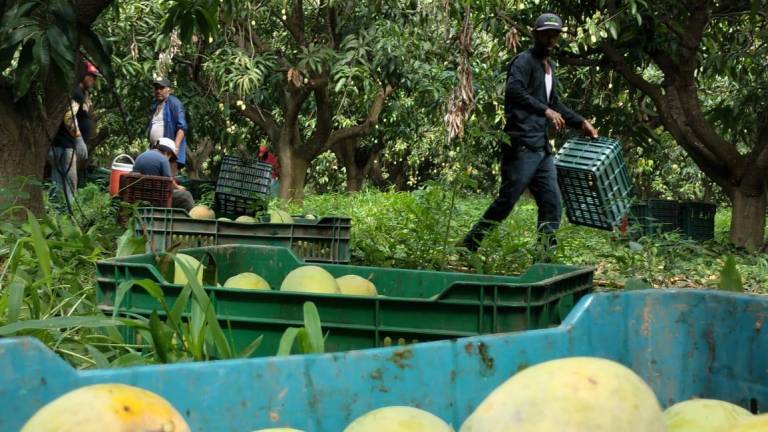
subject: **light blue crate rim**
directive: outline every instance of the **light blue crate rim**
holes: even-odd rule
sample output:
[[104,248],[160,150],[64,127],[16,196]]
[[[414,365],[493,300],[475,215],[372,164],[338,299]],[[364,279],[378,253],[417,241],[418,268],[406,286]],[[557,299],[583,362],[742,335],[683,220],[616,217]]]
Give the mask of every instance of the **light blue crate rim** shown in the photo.
[[15,431],[43,404],[78,386],[106,382],[119,382],[147,388],[164,396],[183,414],[194,431],[240,432],[269,427],[290,426],[311,432],[340,431],[353,419],[370,410],[387,405],[409,405],[426,409],[457,427],[491,390],[520,369],[551,359],[580,354],[614,359],[632,368],[650,384],[664,406],[696,396],[728,400],[755,411],[768,408],[768,332],[763,329],[768,309],[768,297],[689,289],[685,290],[657,290],[595,294],[584,297],[558,328],[418,344],[410,347],[386,348],[321,355],[281,357],[98,370],[76,371],[33,338],[0,339],[0,431]]

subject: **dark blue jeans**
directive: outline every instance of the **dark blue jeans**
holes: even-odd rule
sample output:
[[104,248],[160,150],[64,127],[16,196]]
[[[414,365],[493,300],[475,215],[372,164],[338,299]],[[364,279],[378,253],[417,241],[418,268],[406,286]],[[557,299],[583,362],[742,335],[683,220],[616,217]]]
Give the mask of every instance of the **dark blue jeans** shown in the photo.
[[525,190],[529,188],[536,201],[538,209],[538,229],[541,239],[545,239],[548,246],[553,247],[556,243],[554,233],[559,227],[562,211],[561,196],[557,181],[557,175],[552,154],[545,150],[535,151],[521,145],[519,147],[502,144],[501,161],[501,184],[498,196],[464,238],[463,243],[470,250],[476,250],[489,230],[508,216]]

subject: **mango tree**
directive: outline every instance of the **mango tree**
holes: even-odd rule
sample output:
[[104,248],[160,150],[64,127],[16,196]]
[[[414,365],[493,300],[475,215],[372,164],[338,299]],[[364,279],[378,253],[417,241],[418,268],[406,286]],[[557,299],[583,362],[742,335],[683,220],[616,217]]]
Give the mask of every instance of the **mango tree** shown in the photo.
[[25,205],[37,213],[42,211],[42,190],[33,184],[42,179],[48,149],[66,111],[80,57],[78,52],[82,48],[95,58],[105,59],[105,52],[99,38],[90,29],[97,17],[113,2],[108,0],[48,1],[29,0],[25,1],[5,1],[0,4],[0,102],[0,148],[4,151],[0,162],[0,187],[8,186],[21,177],[31,179],[16,198],[19,205]]
[[708,0],[684,2],[630,0],[622,3],[601,0],[559,2],[553,7],[568,15],[574,38],[569,56],[577,63],[613,72],[621,78],[614,85],[625,85],[638,95],[630,107],[642,112],[647,120],[664,128],[707,176],[719,186],[732,202],[730,242],[751,249],[759,248],[764,242],[768,174],[768,90],[768,19],[765,12],[768,4],[765,0],[717,2]]
[[383,2],[323,1],[313,3],[295,0],[264,2],[257,6],[242,6],[236,11],[221,40],[214,40],[203,67],[206,75],[202,80],[223,98],[234,97],[242,101],[242,114],[261,129],[278,155],[281,167],[280,197],[288,199],[302,199],[309,163],[324,151],[335,151],[352,176],[348,183],[352,189],[359,189],[362,178],[359,171],[366,166],[357,162],[361,141],[374,130],[387,103],[395,91],[408,91],[417,88],[424,59],[437,51],[432,36],[418,26],[432,22],[435,2]]

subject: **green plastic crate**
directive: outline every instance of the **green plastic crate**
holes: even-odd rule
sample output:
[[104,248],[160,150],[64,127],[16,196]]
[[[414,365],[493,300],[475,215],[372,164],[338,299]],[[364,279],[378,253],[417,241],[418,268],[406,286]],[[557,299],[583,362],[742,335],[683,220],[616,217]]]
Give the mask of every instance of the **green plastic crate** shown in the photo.
[[616,140],[602,137],[595,139],[576,137],[569,139],[558,153],[555,159],[559,183],[566,209],[567,217],[571,223],[606,230],[612,230],[620,225],[630,206],[632,199],[632,183],[622,156],[620,143]]
[[697,241],[703,241],[712,240],[714,236],[715,217],[717,210],[716,204],[701,202],[681,202],[679,214],[679,226],[684,236]]
[[[222,327],[237,349],[241,349],[258,336],[265,337],[256,356],[275,355],[281,335],[287,327],[303,325],[303,303],[311,300],[318,308],[324,331],[328,333],[325,348],[329,351],[341,351],[382,346],[392,343],[449,339],[467,336],[542,328],[557,325],[580,298],[591,291],[594,269],[550,264],[536,264],[520,276],[500,276],[353,266],[334,264],[319,264],[335,277],[354,274],[371,279],[381,296],[349,296],[278,291],[285,274],[303,264],[289,249],[264,246],[220,246],[184,250],[202,261],[210,260],[215,263],[218,282],[245,271],[255,272],[265,278],[274,290],[268,291],[229,289],[206,286]],[[163,275],[152,253],[105,260],[97,262],[97,299],[102,308],[108,312],[113,308],[117,285],[126,280],[148,279],[159,283],[171,308],[183,287],[169,282],[171,274]],[[125,295],[119,312],[149,316],[154,310],[161,311],[160,305],[140,287],[135,287]]]
[[634,227],[633,231],[641,235],[646,236],[675,231],[680,230],[680,204],[675,200],[650,199],[636,202],[631,206],[629,221],[631,227]]
[[351,257],[350,246],[351,219],[347,217],[322,217],[316,220],[295,217],[293,224],[264,223],[246,224],[214,220],[192,219],[185,210],[168,208],[139,208],[137,214],[135,230],[137,236],[147,236],[147,252],[162,252],[174,248],[181,248],[241,244],[265,245],[289,247],[303,260],[313,262],[348,263]]

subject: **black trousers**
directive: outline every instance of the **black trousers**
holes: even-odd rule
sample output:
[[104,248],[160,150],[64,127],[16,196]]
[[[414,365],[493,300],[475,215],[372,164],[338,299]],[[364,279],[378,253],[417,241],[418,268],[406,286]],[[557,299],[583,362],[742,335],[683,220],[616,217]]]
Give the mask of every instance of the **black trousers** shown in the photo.
[[498,196],[464,238],[463,243],[470,250],[476,250],[489,230],[508,216],[525,190],[529,187],[538,206],[538,230],[542,238],[546,238],[549,246],[555,246],[554,232],[559,228],[562,210],[562,204],[553,154],[544,149],[538,151],[530,149],[524,146],[510,146],[502,143],[501,162],[501,184]]

